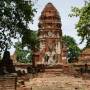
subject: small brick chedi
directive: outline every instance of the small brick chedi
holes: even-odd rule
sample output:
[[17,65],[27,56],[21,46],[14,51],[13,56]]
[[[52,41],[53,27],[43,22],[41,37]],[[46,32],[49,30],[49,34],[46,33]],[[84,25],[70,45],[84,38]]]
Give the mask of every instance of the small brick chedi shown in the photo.
[[61,23],[61,19],[57,10],[52,4],[53,3],[48,3],[45,7],[43,11],[41,13],[41,17],[40,15],[39,21],[38,28],[39,26],[38,34],[40,42],[40,62],[42,62],[42,64],[50,65],[54,65],[58,64],[62,62],[62,36]]

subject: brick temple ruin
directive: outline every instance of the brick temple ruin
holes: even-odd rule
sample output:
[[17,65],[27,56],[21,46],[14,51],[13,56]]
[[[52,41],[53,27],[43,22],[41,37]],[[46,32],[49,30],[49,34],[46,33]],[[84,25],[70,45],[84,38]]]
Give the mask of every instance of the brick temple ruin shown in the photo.
[[[38,35],[40,43],[40,48],[38,52],[36,52],[34,58],[35,56],[35,65],[37,66],[39,64],[43,64],[47,66],[53,66],[53,68],[59,67],[58,66],[63,68],[63,70],[68,72],[68,69],[69,65],[67,59],[67,47],[62,39],[62,33],[63,35],[61,27],[62,26],[61,21],[61,19],[59,13],[55,7],[54,7],[52,3],[48,3],[45,7],[41,13],[41,16],[39,18],[38,29],[39,27],[38,31]],[[90,48],[85,48],[87,49],[83,50],[79,58],[79,60],[76,64],[75,62],[75,66],[81,68],[79,67],[84,67],[84,64],[87,63],[88,63],[88,66],[90,66]],[[25,70],[26,73],[28,67],[32,65],[30,64],[26,64],[18,62],[17,62],[16,58],[16,54],[14,52],[14,55],[12,57],[13,63],[15,64],[16,70]],[[81,62],[83,62],[83,66],[82,64]]]
[[[60,76],[59,78],[57,77],[57,81],[59,80],[59,82],[64,80],[65,79],[65,81],[64,82],[68,80],[70,81],[71,80],[67,78],[69,77],[65,78],[64,78],[64,74],[68,74],[73,75],[77,74],[78,75],[75,71],[76,68],[80,69],[80,67],[84,67],[84,64],[87,63],[90,68],[90,48],[86,48],[81,54],[79,58],[80,61],[77,63],[76,63],[74,67],[71,66],[67,64],[67,48],[63,41],[62,40],[62,32],[61,25],[62,27],[61,21],[61,17],[60,19],[59,13],[56,8],[51,4],[53,3],[48,3],[45,7],[41,14],[40,19],[39,17],[39,21],[38,28],[39,26],[38,35],[40,42],[40,49],[38,53],[35,53],[35,61],[36,65],[39,64],[43,64],[47,66],[53,66],[48,68],[46,66],[44,74],[39,74],[40,76],[44,76],[45,73],[45,77],[43,78],[50,77],[48,76],[49,74],[51,79],[51,76],[53,80],[52,74],[53,76],[53,74],[57,75],[55,77],[60,75],[62,72],[63,74],[63,78]],[[12,74],[10,75],[7,74],[0,77],[0,90],[31,90],[33,89],[29,87],[32,85],[30,83],[28,88],[28,84],[27,87],[26,87],[22,85],[21,86],[17,86],[17,75]],[[28,64],[17,62],[16,58],[16,54],[14,53],[13,57],[12,55],[11,57],[15,66],[17,72],[19,70],[23,71],[24,69],[25,73],[29,73],[27,72],[27,68],[31,66],[31,64]],[[26,74],[26,76],[22,78],[19,77],[19,79],[22,79],[22,81],[25,81],[25,79],[30,79],[30,75],[29,78]],[[71,86],[75,86],[71,84],[72,82],[67,85]],[[86,76],[90,78],[90,75],[89,74]],[[53,84],[55,85],[55,81]],[[53,79],[54,82],[56,79],[56,77],[54,81]],[[43,82],[45,81],[46,83],[45,79]],[[42,84],[40,85],[44,84],[41,82]],[[52,79],[48,80],[49,81]],[[28,82],[29,83],[32,81]],[[85,75],[84,76],[85,78]],[[72,78],[71,79],[72,81]],[[26,81],[27,83],[27,80]],[[35,81],[36,83],[36,80]],[[47,84],[46,85],[47,87]]]
[[90,48],[88,47],[86,47],[81,53],[79,57],[79,60],[76,64],[75,62],[75,66],[79,67],[80,69],[80,67],[84,68],[86,63],[88,66],[88,70],[90,67]]
[[83,64],[84,63],[88,63],[90,66],[90,48],[87,48],[83,50],[79,57],[80,62],[79,60],[79,62]]
[[56,65],[64,62],[65,60],[66,62],[66,49],[63,45],[62,36],[62,32],[61,25],[62,27],[61,21],[61,17],[60,19],[59,13],[56,8],[51,4],[53,3],[48,3],[45,7],[41,13],[41,15],[39,19],[39,21],[38,28],[39,26],[38,34],[40,42],[40,57],[38,63],[44,64],[47,65]]

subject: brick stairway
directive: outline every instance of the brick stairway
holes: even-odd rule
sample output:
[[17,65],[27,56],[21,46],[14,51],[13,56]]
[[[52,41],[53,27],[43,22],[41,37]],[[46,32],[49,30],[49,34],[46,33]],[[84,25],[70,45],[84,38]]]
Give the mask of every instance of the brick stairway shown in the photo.
[[45,69],[45,73],[50,74],[58,75],[62,73],[63,71],[63,69]]
[[63,71],[63,66],[61,65],[56,65],[54,66],[49,66],[45,67],[45,73],[48,74],[57,75],[57,76],[61,74]]

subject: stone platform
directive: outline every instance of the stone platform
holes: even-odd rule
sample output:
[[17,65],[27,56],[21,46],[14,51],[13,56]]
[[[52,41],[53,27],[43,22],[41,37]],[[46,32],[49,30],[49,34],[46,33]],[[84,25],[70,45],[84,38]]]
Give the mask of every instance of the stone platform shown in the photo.
[[[58,77],[56,74],[56,76],[52,74],[42,73],[35,78],[31,79],[27,82],[25,82],[25,84],[27,88],[31,88],[30,90],[90,90],[90,80],[84,80],[81,78],[77,78],[70,76],[64,75],[66,74],[60,74]],[[29,89],[25,89],[27,90]]]
[[29,77],[31,78],[27,81],[25,81],[25,84],[23,88],[23,86],[17,89],[18,90],[90,90],[90,80],[86,78],[87,77],[85,76],[87,75],[83,76],[86,77],[85,78],[84,79],[82,75],[81,77],[76,77],[72,71],[71,67],[72,68],[73,67],[66,65],[57,65],[55,66],[45,66],[44,69],[45,67],[45,72],[41,73],[43,72],[41,72],[34,76],[34,78]]

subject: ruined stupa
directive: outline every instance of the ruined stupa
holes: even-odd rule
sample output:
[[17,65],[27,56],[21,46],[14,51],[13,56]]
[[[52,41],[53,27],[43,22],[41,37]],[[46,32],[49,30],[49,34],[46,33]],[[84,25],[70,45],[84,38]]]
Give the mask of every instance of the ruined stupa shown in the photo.
[[38,34],[40,42],[40,62],[43,64],[50,65],[54,65],[58,64],[62,62],[62,32],[61,28],[62,24],[61,23],[61,19],[59,15],[59,13],[56,8],[51,4],[53,3],[48,3],[45,7],[41,13],[41,15],[39,19],[39,21],[38,28],[39,26]]

